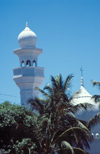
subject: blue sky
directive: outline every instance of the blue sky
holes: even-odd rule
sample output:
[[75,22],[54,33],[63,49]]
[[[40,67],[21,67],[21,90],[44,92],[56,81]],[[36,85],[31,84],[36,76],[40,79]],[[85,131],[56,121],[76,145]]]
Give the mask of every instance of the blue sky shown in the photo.
[[80,68],[83,67],[84,73],[83,71],[84,81],[85,87],[90,94],[99,94],[100,92],[97,88],[93,87],[91,81],[92,79],[100,81],[100,0],[8,0],[0,0],[0,63],[1,61],[0,69],[0,102],[7,100],[11,101],[13,103],[20,103],[20,92],[18,88],[13,80],[13,68],[19,67],[19,61],[18,56],[14,55],[13,50],[19,48],[19,44],[18,43],[17,38],[19,34],[25,27],[27,21],[30,29],[36,33],[38,40],[36,47],[43,49],[43,53],[38,57],[38,66],[45,67],[45,80],[40,88],[43,88],[50,80],[50,75],[55,76],[61,73],[64,79],[70,74],[74,75],[72,82],[72,89],[71,87],[72,94],[80,88],[80,76],[81,78]]

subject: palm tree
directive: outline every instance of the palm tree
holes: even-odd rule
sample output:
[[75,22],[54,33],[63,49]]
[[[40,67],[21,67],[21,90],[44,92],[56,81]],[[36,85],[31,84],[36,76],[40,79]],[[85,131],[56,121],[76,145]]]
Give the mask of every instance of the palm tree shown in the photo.
[[62,153],[70,151],[71,154],[73,154],[73,151],[80,151],[85,153],[85,151],[80,149],[84,149],[84,145],[89,148],[88,140],[89,141],[93,140],[92,139],[91,133],[89,131],[79,120],[77,120],[73,114],[69,114],[67,113],[60,115],[55,114],[57,113],[52,113],[51,111],[51,114],[46,113],[39,116],[37,123],[37,124],[34,128],[35,136],[38,141],[39,148],[36,149],[39,149],[40,147],[40,151],[44,153],[44,154],[53,153],[57,152],[61,154]]
[[[100,112],[98,112],[93,118],[88,121],[87,126],[91,131],[91,128],[95,126],[99,123],[100,123]],[[97,105],[98,102],[98,106],[100,110],[100,95],[93,95],[92,97]],[[93,86],[97,86],[100,90],[100,82],[93,80],[92,81]]]
[[[63,81],[62,77],[60,74],[58,75],[54,78],[55,77],[51,76],[51,84],[52,85],[48,84],[44,87],[44,90],[47,90],[50,96],[56,96],[57,95],[56,99],[59,98],[57,99],[61,98],[60,99],[62,98],[65,103],[65,101],[69,102],[70,98],[70,93],[71,81],[73,77],[73,75],[69,75],[66,79],[67,80]],[[62,95],[58,95],[58,93],[60,94]]]
[[[41,151],[45,154],[49,153],[53,153],[55,154],[56,152],[60,154],[63,153],[76,154],[80,153],[88,154],[84,150],[83,151],[84,147],[89,148],[89,144],[88,142],[93,140],[93,138],[90,132],[84,124],[74,116],[74,113],[82,107],[84,108],[85,107],[80,105],[74,106],[73,103],[72,105],[70,100],[72,99],[70,95],[70,91],[71,81],[73,75],[69,75],[66,79],[64,83],[61,75],[56,76],[55,78],[51,76],[51,84],[46,85],[43,90],[37,88],[45,97],[45,99],[41,99],[37,98],[29,100],[29,102],[33,107],[33,109],[38,109],[39,113],[37,124],[34,131],[39,144],[39,147],[41,147]],[[47,92],[44,91],[47,90]]]

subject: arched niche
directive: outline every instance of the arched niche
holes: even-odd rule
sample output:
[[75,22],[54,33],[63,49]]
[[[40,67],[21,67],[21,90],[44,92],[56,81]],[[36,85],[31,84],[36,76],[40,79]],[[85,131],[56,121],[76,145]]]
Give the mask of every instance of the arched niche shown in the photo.
[[37,65],[36,61],[34,59],[33,61],[33,66],[36,67]]
[[26,67],[32,66],[31,65],[31,64],[30,60],[27,60],[26,63]]
[[23,60],[21,63],[21,67],[24,67],[25,65]]

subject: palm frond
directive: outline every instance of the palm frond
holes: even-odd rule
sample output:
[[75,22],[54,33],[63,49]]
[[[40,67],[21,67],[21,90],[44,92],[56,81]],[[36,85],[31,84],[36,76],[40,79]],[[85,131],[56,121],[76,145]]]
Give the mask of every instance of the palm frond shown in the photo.
[[46,103],[46,100],[44,99],[39,98],[35,97],[36,98],[30,98],[27,103],[30,104],[31,104],[32,111],[33,110],[35,109],[39,111],[39,113],[43,114],[44,112],[44,107]]
[[96,103],[99,102],[100,102],[100,95],[94,95],[93,94],[92,99],[94,99]]
[[61,74],[58,74],[55,79],[58,86],[58,90],[61,89],[63,89],[63,82]]
[[92,118],[87,124],[87,127],[90,129],[95,126],[99,123],[100,125],[100,112]]
[[57,88],[57,86],[55,78],[53,76],[49,77],[51,78],[52,86],[55,88]]
[[71,75],[68,76],[65,81],[64,86],[64,91],[67,91],[65,90],[70,88],[71,80],[73,77],[72,73]]
[[41,88],[35,87],[35,89],[40,91],[43,95],[49,98],[51,98],[45,91],[40,89]]
[[86,110],[93,110],[94,109],[94,105],[86,102],[84,103],[80,103],[76,105],[73,106],[75,107],[73,107],[76,112]]
[[100,89],[100,82],[93,80],[92,81],[93,86],[98,86]]
[[88,129],[84,129],[79,127],[72,127],[66,130],[55,139],[54,143],[60,138],[64,135],[70,131],[77,130],[77,131],[81,130],[81,131],[86,133],[87,135]]
[[50,93],[52,93],[54,89],[53,88],[49,83],[42,89],[45,90],[46,90]]
[[59,147],[55,150],[54,149],[54,154],[55,152],[59,152],[63,154],[69,153],[67,154],[74,154],[73,147],[66,141],[61,141],[60,143],[55,146]]
[[62,140],[61,145],[62,150],[61,150],[63,154],[67,154],[66,153],[70,154],[74,154],[74,152],[72,147],[68,142],[64,141],[63,141]]
[[79,148],[73,147],[74,153],[75,154],[90,154],[84,150]]

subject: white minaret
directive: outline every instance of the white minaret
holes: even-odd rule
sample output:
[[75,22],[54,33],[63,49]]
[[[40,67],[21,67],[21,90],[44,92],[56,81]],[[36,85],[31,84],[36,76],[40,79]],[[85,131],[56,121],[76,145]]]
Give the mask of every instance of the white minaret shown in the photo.
[[13,73],[14,75],[13,79],[16,83],[17,85],[20,89],[21,101],[21,105],[25,105],[28,109],[29,107],[26,103],[29,98],[35,98],[33,97],[38,96],[39,93],[36,89],[35,91],[35,87],[40,87],[44,79],[44,68],[40,67],[38,67],[37,63],[38,55],[42,53],[42,49],[36,48],[37,38],[36,34],[31,30],[29,29],[28,24],[27,22],[26,24],[26,28],[19,34],[18,38],[18,42],[21,48],[14,50],[14,54],[15,54],[19,57],[20,67],[13,69]]

